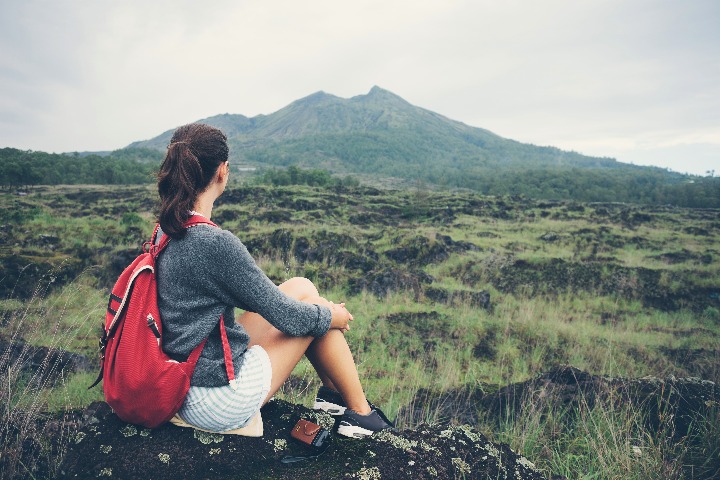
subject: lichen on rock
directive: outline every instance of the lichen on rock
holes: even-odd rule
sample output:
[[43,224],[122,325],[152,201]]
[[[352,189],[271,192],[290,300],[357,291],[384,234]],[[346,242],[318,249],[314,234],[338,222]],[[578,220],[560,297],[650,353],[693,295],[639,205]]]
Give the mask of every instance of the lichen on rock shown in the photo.
[[220,443],[224,441],[224,435],[220,434],[211,433],[202,431],[201,430],[193,429],[193,434],[195,439],[196,439],[201,443],[207,445],[213,443]]
[[362,468],[361,470],[350,476],[346,478],[361,480],[381,480],[382,476],[378,468],[373,466],[372,468]]
[[87,420],[74,439],[88,434],[91,423],[103,437],[103,442],[72,442],[60,468],[60,479],[88,479],[111,474],[116,478],[131,479],[175,480],[187,478],[260,479],[296,480],[300,478],[343,478],[376,480],[457,478],[490,478],[501,480],[540,480],[544,478],[530,463],[510,450],[508,446],[493,444],[473,428],[442,425],[421,425],[416,429],[381,432],[363,440],[349,439],[335,435],[327,451],[313,460],[285,466],[280,460],[286,456],[302,456],[308,453],[307,447],[290,439],[290,431],[299,418],[322,420],[316,413],[304,407],[277,400],[263,407],[264,434],[262,438],[214,434],[167,424],[152,430],[146,435],[138,434],[138,428],[121,421],[105,403],[97,403],[88,408]]
[[74,440],[76,444],[78,444],[85,438],[87,434],[85,432],[81,431],[76,433]]
[[467,475],[471,472],[471,468],[470,467],[465,461],[458,457],[454,457],[450,459],[452,463],[456,468],[459,474],[463,475]]
[[287,440],[283,439],[275,439],[273,442],[274,447],[274,451],[277,452],[285,450],[287,447]]

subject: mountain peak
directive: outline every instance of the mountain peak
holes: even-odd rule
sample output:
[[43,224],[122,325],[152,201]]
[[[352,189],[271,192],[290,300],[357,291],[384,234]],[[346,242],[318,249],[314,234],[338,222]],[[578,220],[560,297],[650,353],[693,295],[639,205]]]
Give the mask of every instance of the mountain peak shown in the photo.
[[387,94],[392,92],[390,92],[376,85],[374,85],[370,90],[368,94],[369,95]]
[[404,102],[406,101],[399,96],[387,90],[375,85],[370,90],[366,96],[376,98],[389,98],[402,100]]
[[339,98],[333,95],[331,95],[321,90],[300,99],[292,103],[307,104],[315,104],[330,100],[335,100]]
[[403,98],[390,91],[374,85],[367,94],[350,98],[351,102],[357,102],[366,105],[370,105],[399,108],[403,110],[413,106]]

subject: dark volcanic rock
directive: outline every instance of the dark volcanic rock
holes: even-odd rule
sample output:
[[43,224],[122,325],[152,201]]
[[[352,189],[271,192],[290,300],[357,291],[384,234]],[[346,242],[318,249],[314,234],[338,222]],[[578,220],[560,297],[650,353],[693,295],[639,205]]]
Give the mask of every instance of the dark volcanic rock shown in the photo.
[[646,427],[655,432],[665,429],[671,432],[677,440],[688,434],[690,426],[699,418],[709,418],[710,410],[720,404],[720,388],[713,382],[696,378],[677,378],[673,376],[664,379],[649,377],[634,379],[598,376],[581,371],[573,367],[558,367],[534,379],[502,388],[495,394],[483,397],[480,402],[484,409],[501,418],[510,411],[518,412],[521,407],[542,402],[551,402],[554,408],[577,408],[582,405],[591,409],[598,402],[621,406],[629,406],[643,412]]
[[286,479],[449,479],[453,478],[530,480],[544,478],[529,461],[511,451],[508,446],[491,443],[484,436],[468,426],[424,426],[396,433],[383,432],[364,440],[343,439],[335,436],[329,450],[316,459],[284,466],[280,461],[285,455],[303,455],[304,447],[291,440],[289,432],[298,418],[314,419],[330,429],[333,423],[332,417],[281,401],[274,401],[263,409],[265,432],[261,438],[211,434],[169,425],[152,430],[140,428],[120,421],[104,403],[98,402],[88,407],[85,425],[73,437],[60,470],[60,478],[95,478],[105,476],[126,479],[257,479],[261,478]]
[[[499,290],[503,292],[511,292],[531,288],[534,294],[554,295],[558,292],[573,292],[580,291],[597,292],[604,295],[618,295],[641,300],[646,307],[667,311],[674,311],[684,307],[697,311],[703,311],[706,307],[720,307],[720,289],[711,287],[695,287],[688,271],[669,272],[641,267],[628,267],[606,262],[572,262],[557,258],[541,262],[532,262],[520,259],[508,258],[494,266],[486,261],[482,263],[472,262],[456,268],[454,272],[459,279],[465,283],[472,285],[485,278]],[[678,285],[669,288],[666,284],[669,280]]]
[[66,377],[68,373],[79,371],[88,371],[95,368],[96,364],[83,355],[56,348],[40,347],[28,344],[21,339],[6,339],[0,335],[0,369],[14,369],[16,373],[26,373],[30,375],[31,381],[39,385],[48,386],[54,385],[60,379]]
[[383,269],[370,272],[366,275],[349,279],[348,283],[350,295],[355,295],[365,290],[379,297],[384,297],[391,292],[404,291],[408,290],[413,291],[416,297],[420,294],[422,284],[430,284],[433,280],[429,274],[421,271],[407,271],[388,267]]
[[426,298],[438,303],[442,303],[450,305],[469,305],[473,307],[479,307],[488,311],[492,310],[489,292],[483,291],[447,290],[442,288],[430,287],[425,289],[424,293]]
[[49,290],[66,284],[73,279],[82,271],[83,262],[77,258],[61,256],[52,258],[36,256],[31,250],[21,254],[12,254],[1,259],[0,266],[0,299],[15,298],[21,300],[26,300],[42,294]]
[[290,223],[292,220],[292,212],[288,210],[277,209],[264,212],[255,216],[258,221],[270,223]]
[[410,239],[402,246],[386,251],[385,254],[388,258],[400,264],[417,265],[426,265],[432,263],[438,263],[449,259],[449,250],[445,244],[437,241],[432,241],[426,237],[418,236]]
[[136,258],[138,256],[143,253],[142,249],[135,246],[117,250],[110,255],[106,276],[108,281],[114,282],[122,273]]
[[470,242],[458,241],[454,241],[450,236],[438,234],[434,240],[428,238],[423,236],[416,236],[404,241],[402,245],[393,249],[386,251],[385,254],[388,258],[398,263],[410,265],[425,265],[433,263],[439,263],[448,259],[452,252],[478,251],[481,249]]
[[[720,382],[720,348],[712,349],[675,348],[659,347],[660,351],[671,360],[681,366],[688,375],[705,379],[710,380],[716,383]],[[720,337],[715,336],[717,342],[720,344]],[[711,332],[706,332],[701,332],[706,335],[711,335]]]
[[[491,394],[484,394],[482,389],[459,389],[440,393],[421,390],[413,403],[438,413],[438,418],[444,421],[452,420],[461,423],[475,424],[478,420],[478,411],[500,420],[516,414],[523,408],[535,408],[539,405],[550,405],[554,409],[577,409],[581,407],[592,409],[598,402],[627,406],[643,411],[647,427],[656,432],[661,426],[663,418],[670,421],[672,430],[678,438],[688,433],[688,429],[695,419],[707,417],[711,409],[720,405],[720,389],[714,382],[692,378],[665,378],[647,377],[635,379],[616,377],[596,376],[569,366],[561,366],[528,381],[506,386]],[[414,420],[412,412],[401,411],[399,415]]]

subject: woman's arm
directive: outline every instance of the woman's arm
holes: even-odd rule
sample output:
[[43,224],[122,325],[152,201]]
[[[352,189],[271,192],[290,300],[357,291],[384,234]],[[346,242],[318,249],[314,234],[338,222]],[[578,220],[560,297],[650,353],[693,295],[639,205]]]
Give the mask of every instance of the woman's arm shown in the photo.
[[334,322],[333,328],[339,328],[347,314],[327,303],[323,305],[323,299],[318,298],[317,304],[306,303],[290,298],[279,289],[257,265],[241,241],[229,231],[215,231],[205,256],[208,261],[199,262],[204,266],[203,275],[214,277],[218,291],[214,292],[222,301],[259,314],[275,327],[291,336],[323,336]]

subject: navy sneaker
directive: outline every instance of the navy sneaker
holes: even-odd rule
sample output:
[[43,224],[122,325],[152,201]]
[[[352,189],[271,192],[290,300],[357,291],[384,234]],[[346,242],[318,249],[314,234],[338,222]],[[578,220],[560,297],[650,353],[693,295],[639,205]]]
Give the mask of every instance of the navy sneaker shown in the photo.
[[370,404],[371,408],[371,413],[364,415],[360,414],[350,409],[346,409],[339,423],[337,433],[346,437],[357,438],[363,438],[381,430],[390,429],[394,429],[394,425],[384,414],[380,409]]
[[346,405],[341,395],[337,392],[325,386],[321,386],[317,393],[313,408],[315,410],[322,410],[333,416],[340,416],[344,414],[346,410]]

